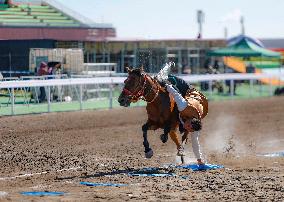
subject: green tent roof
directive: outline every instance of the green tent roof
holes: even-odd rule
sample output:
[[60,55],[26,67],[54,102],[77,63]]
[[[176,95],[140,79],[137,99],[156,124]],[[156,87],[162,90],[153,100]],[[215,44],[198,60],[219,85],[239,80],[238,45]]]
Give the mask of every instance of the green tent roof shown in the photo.
[[208,54],[210,56],[226,56],[245,57],[256,57],[260,56],[265,57],[281,57],[281,54],[277,52],[272,51],[258,46],[251,42],[246,40],[245,38],[238,43],[228,47],[210,51]]

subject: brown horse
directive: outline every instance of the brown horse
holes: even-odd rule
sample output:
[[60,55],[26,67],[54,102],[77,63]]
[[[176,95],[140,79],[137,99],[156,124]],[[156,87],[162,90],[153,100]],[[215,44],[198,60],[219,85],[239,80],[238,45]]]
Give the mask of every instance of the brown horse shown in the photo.
[[[164,134],[160,135],[163,142],[166,142],[168,133],[170,133],[170,137],[176,144],[177,148],[181,147],[180,141],[178,139],[176,132],[179,126],[179,114],[176,103],[172,109],[171,108],[170,98],[168,92],[163,89],[157,80],[153,78],[144,72],[142,68],[131,69],[127,68],[128,76],[126,80],[124,81],[125,85],[118,99],[119,104],[125,107],[129,107],[131,102],[136,102],[141,99],[147,102],[146,111],[147,109],[148,118],[147,122],[142,126],[143,136],[144,140],[143,143],[145,150],[145,154],[146,158],[151,158],[153,155],[153,151],[150,147],[147,136],[147,131],[149,130],[164,129]],[[186,131],[182,138],[182,142],[186,142],[188,133]],[[183,156],[182,159],[183,162]]]

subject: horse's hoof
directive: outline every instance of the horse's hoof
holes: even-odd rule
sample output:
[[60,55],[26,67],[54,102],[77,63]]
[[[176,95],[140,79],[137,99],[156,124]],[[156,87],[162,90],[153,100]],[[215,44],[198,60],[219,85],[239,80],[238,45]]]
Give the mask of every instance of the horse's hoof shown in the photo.
[[162,134],[161,133],[160,138],[163,143],[166,143],[168,139],[168,135],[166,134]]
[[185,164],[185,156],[180,156],[181,160],[181,163],[184,164]]
[[152,149],[147,152],[145,152],[145,157],[147,158],[151,158],[153,155],[153,150]]
[[185,156],[184,147],[182,146],[181,145],[178,149],[177,156]]

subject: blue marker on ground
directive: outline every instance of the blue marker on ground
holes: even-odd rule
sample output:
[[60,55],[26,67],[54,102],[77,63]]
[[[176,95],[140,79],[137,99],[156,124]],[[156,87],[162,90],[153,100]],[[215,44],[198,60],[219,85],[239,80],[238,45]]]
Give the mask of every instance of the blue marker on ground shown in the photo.
[[22,195],[29,196],[61,196],[65,194],[64,192],[45,192],[39,191],[35,191],[33,192],[21,192]]
[[99,183],[85,182],[80,182],[81,185],[91,186],[95,187],[102,186],[107,186],[116,187],[129,186],[126,184],[122,184],[108,183]]
[[177,168],[190,169],[194,171],[203,171],[205,170],[220,169],[225,167],[221,165],[203,164],[201,165],[195,164],[187,164],[189,165],[185,165],[177,166]]

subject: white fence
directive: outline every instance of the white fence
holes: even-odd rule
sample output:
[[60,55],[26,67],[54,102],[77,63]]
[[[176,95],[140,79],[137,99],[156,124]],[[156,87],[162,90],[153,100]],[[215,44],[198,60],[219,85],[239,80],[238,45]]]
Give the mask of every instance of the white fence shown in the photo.
[[[51,103],[50,98],[50,88],[56,86],[58,87],[63,86],[79,86],[79,97],[80,109],[82,109],[83,99],[82,100],[83,95],[82,88],[84,85],[97,84],[104,84],[109,85],[110,92],[109,94],[110,104],[110,108],[112,108],[112,101],[113,97],[112,93],[113,85],[116,84],[122,84],[127,77],[96,77],[92,78],[80,78],[60,79],[38,80],[30,80],[4,81],[0,83],[0,89],[7,89],[11,92],[10,96],[11,102],[11,114],[14,115],[15,100],[15,96],[14,89],[20,88],[39,87],[47,87],[47,92],[48,112],[51,112],[50,107]],[[272,80],[275,79],[279,80],[279,85],[283,85],[284,79],[284,74],[278,74],[219,74],[197,75],[181,75],[180,77],[184,79],[186,82],[191,83],[206,81],[209,83],[209,91],[212,96],[212,85],[214,81],[221,81],[230,80],[230,85],[232,90],[236,80],[250,80],[250,86],[252,87],[254,80],[264,79],[268,79],[271,81],[270,86],[270,94],[273,95]],[[233,97],[233,93],[231,90],[231,94]]]

